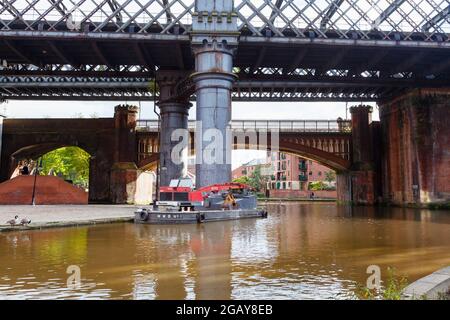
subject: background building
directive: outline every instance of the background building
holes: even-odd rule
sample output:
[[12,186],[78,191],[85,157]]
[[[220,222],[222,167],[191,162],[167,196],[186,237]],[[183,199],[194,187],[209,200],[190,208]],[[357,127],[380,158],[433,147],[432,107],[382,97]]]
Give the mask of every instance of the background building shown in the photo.
[[237,168],[232,171],[232,180],[237,179],[244,176],[250,177],[257,167],[261,167],[261,173],[265,175],[269,175],[271,171],[270,170],[271,164],[266,161],[266,159],[254,159],[244,164]]
[[269,178],[268,189],[275,190],[308,190],[308,184],[320,181],[325,183],[330,187],[334,186],[334,182],[327,181],[327,175],[333,175],[334,171],[333,170],[314,161],[281,152],[268,152],[266,163],[270,163],[273,171]]

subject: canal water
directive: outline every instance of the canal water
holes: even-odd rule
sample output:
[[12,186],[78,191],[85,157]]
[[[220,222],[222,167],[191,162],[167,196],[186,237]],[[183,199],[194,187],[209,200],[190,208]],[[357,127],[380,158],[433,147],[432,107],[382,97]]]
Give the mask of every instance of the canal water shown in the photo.
[[[0,299],[46,299],[50,298],[99,299],[353,299],[358,284],[365,284],[367,277],[366,270],[369,265],[379,265],[383,281],[387,278],[387,267],[393,267],[398,275],[405,275],[410,282],[450,264],[450,212],[394,208],[352,208],[331,204],[290,203],[268,205],[269,218],[209,223],[198,225],[183,225],[161,226],[126,223],[81,227],[0,233]],[[68,277],[77,280],[78,273],[80,281],[67,284]]]

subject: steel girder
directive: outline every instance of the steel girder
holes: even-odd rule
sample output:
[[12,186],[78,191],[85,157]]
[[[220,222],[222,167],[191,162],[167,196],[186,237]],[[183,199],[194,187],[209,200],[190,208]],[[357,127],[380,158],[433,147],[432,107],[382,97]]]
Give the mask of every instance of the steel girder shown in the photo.
[[[286,77],[273,75],[269,77],[263,75],[259,77],[248,78],[244,76],[234,84],[232,96],[234,101],[369,101],[378,100],[412,87],[442,87],[446,85],[445,81],[434,80],[430,81],[404,78],[380,78],[375,75],[358,78],[332,75],[319,78],[313,77],[307,75]],[[58,71],[58,75],[40,75],[36,76],[12,75],[0,77],[0,98],[7,99],[54,100],[151,100],[155,98],[152,92],[153,84],[153,79],[142,73],[130,76],[131,72],[117,76],[99,77],[95,75],[89,78],[83,75],[75,76],[61,76],[62,71]],[[174,97],[185,96],[195,100],[193,84],[188,78],[181,82]]]
[[[394,0],[350,0],[346,1],[340,0],[305,1],[291,0],[235,0],[235,9],[239,19],[238,23],[241,34],[264,37],[268,36],[314,38],[369,39],[389,39],[396,40],[396,36],[406,40],[436,41],[436,35],[450,34],[450,24],[448,20],[448,0],[420,0],[416,1]],[[133,33],[188,34],[191,29],[192,15],[195,10],[195,0],[32,0],[2,0],[0,11],[0,30],[61,31],[110,33]]]
[[427,22],[423,25],[422,30],[424,32],[429,32],[429,30],[433,27],[446,19],[450,16],[450,4],[442,11],[441,11],[438,13]]

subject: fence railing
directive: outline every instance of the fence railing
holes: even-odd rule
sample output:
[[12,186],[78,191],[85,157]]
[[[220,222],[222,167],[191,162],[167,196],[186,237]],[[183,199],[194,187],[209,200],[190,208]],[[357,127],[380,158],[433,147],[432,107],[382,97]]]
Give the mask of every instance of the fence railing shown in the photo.
[[[231,128],[234,130],[252,130],[257,131],[261,130],[287,132],[306,132],[337,133],[335,132],[347,133],[351,132],[351,120],[231,120]],[[158,132],[158,120],[137,120],[137,129],[141,131],[147,131]],[[188,123],[189,130],[194,130],[196,126],[196,121],[191,119]]]

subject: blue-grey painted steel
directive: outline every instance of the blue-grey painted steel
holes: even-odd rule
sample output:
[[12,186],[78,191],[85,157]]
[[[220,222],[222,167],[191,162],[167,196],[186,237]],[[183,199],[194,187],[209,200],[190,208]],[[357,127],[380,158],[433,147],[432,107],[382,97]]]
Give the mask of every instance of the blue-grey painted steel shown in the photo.
[[[172,179],[179,179],[187,176],[188,154],[188,142],[189,134],[187,130],[188,126],[188,111],[191,103],[166,102],[159,104],[161,118],[160,141],[160,186],[168,186]],[[174,140],[175,134],[178,137],[182,137],[182,141]],[[177,149],[178,146],[182,148]]]
[[433,27],[437,25],[442,21],[450,16],[450,3],[445,9],[438,13],[430,20],[423,25],[422,30],[424,32],[429,32],[429,30]]
[[200,223],[218,221],[233,220],[249,218],[263,218],[267,217],[267,211],[260,209],[229,210],[209,210],[190,212],[184,212],[174,211],[170,212],[164,211],[152,211],[144,209],[141,209],[135,212],[135,223],[146,224],[177,224]]
[[195,57],[195,71],[191,76],[195,84],[197,101],[196,108],[196,119],[198,123],[196,134],[196,188],[218,183],[231,182],[231,132],[228,127],[231,119],[231,92],[236,75],[232,74],[233,62],[233,54],[238,41],[237,18],[233,10],[233,0],[215,1],[197,0],[193,22],[192,40],[192,46]]
[[185,76],[184,72],[160,71],[156,73],[156,80],[158,84],[160,92],[158,105],[160,110],[161,121],[159,130],[160,146],[160,186],[168,186],[171,180],[183,178],[187,176],[188,155],[188,140],[189,136],[188,129],[188,120],[189,110],[191,103],[186,99],[173,100],[173,93],[175,86],[179,80]]

